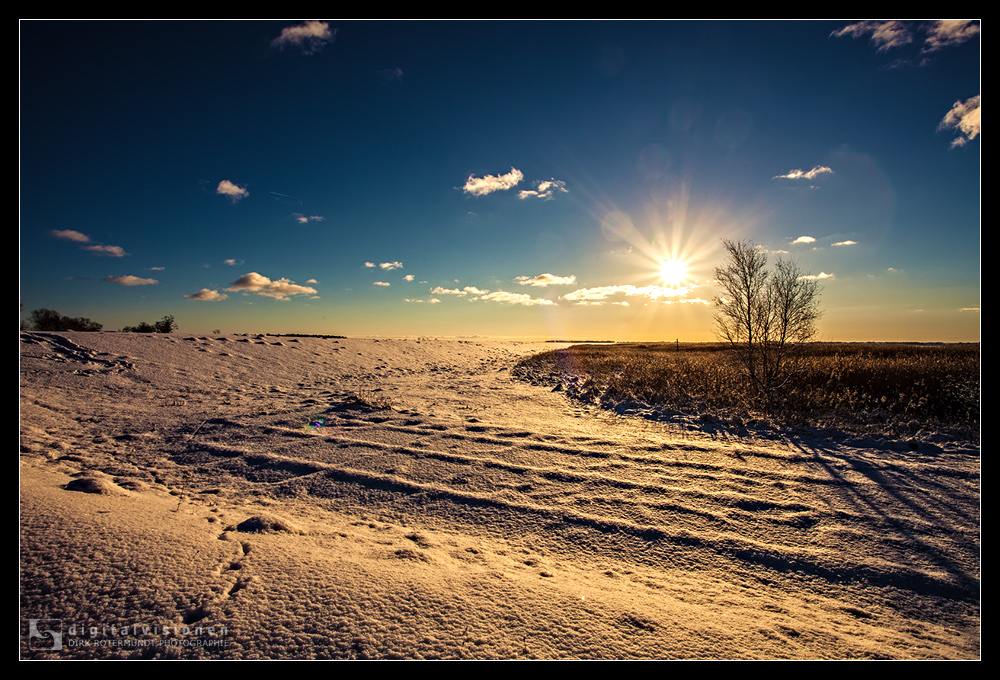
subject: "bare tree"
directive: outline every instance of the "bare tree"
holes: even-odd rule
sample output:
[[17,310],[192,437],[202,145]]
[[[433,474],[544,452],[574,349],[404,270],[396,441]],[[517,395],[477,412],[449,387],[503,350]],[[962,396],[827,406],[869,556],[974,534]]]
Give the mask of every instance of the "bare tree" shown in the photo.
[[738,361],[754,387],[767,401],[774,391],[785,386],[798,369],[801,346],[816,335],[816,323],[820,317],[818,283],[803,274],[796,263],[782,258],[778,259],[773,273],[767,270],[767,255],[751,241],[732,241],[724,239],[723,244],[730,257],[723,266],[715,269],[715,275],[723,293],[713,299],[716,309],[715,319],[719,337],[731,344]]

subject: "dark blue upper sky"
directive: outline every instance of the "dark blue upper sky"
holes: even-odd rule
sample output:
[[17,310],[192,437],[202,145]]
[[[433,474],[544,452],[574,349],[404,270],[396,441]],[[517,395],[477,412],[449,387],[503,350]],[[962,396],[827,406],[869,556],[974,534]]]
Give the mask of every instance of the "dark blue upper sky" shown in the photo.
[[328,21],[20,22],[21,299],[25,310],[47,307],[117,327],[174,313],[183,330],[338,332],[352,334],[466,334],[711,339],[712,270],[722,262],[721,238],[748,238],[823,279],[825,339],[979,340],[980,40],[977,23],[768,21],[522,22]]

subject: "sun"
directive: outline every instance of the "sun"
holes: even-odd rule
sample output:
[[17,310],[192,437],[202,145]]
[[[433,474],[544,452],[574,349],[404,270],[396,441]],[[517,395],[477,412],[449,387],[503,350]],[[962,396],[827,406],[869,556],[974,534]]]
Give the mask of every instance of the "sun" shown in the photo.
[[684,282],[689,276],[687,264],[682,260],[675,258],[671,258],[660,262],[660,277],[668,285],[676,286]]

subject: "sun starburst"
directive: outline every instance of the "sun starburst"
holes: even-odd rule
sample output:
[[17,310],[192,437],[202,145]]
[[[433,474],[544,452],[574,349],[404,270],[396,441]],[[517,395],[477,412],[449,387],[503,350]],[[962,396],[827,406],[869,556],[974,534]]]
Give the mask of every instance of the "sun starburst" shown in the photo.
[[661,262],[659,268],[660,277],[665,284],[677,287],[689,278],[689,273],[687,263],[678,258],[670,258]]

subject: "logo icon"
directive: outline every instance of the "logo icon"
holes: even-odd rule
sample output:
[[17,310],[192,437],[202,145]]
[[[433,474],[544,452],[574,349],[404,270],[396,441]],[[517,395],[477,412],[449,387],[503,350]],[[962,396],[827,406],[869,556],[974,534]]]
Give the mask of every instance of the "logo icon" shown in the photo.
[[63,649],[62,619],[29,619],[28,639],[29,649],[59,651]]

